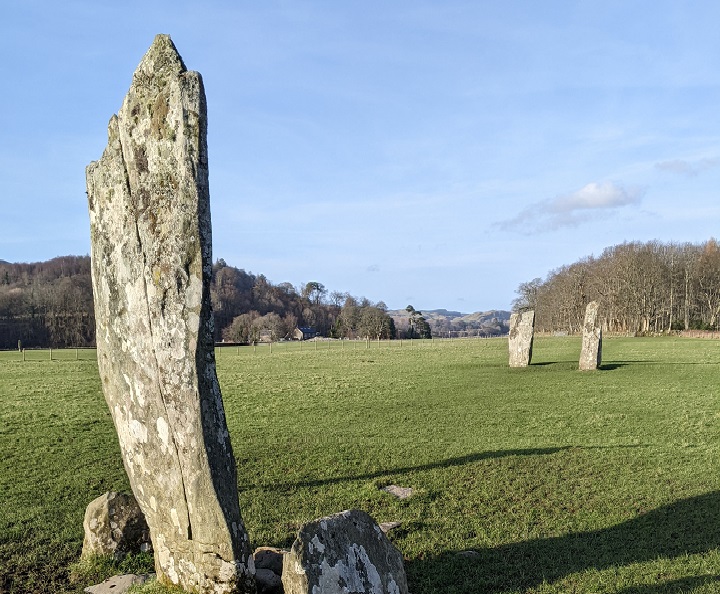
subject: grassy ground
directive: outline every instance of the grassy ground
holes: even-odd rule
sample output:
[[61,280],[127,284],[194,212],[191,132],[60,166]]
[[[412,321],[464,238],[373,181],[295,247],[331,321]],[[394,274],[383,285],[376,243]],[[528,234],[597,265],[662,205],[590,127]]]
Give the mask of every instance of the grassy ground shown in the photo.
[[[218,370],[237,462],[243,517],[254,545],[289,546],[301,522],[348,508],[364,509],[380,521],[403,522],[390,536],[404,555],[412,594],[485,592],[495,594],[564,592],[639,594],[720,592],[720,410],[718,380],[720,342],[684,339],[606,339],[602,371],[578,373],[579,338],[543,338],[536,340],[533,365],[525,369],[507,368],[506,340],[428,341],[421,343],[326,343],[250,348],[218,349]],[[103,400],[92,352],[56,351],[52,362],[44,351],[23,362],[19,353],[0,354],[0,592],[81,592],[85,584],[70,584],[67,567],[78,558],[82,542],[82,518],[87,502],[105,491],[128,489],[110,417]],[[379,489],[391,483],[415,489],[415,495],[401,502]]]

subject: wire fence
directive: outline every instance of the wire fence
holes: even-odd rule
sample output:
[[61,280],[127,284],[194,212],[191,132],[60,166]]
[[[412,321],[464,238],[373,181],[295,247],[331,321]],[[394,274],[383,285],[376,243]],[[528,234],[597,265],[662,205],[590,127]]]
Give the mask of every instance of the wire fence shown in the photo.
[[226,346],[219,342],[216,346],[216,352],[220,355],[248,352],[263,354],[298,352],[342,351],[382,350],[415,349],[428,348],[493,341],[508,337],[473,337],[471,338],[447,338],[378,340],[332,339],[317,339],[301,341],[260,342],[253,345],[243,346]]
[[[374,340],[322,339],[303,341],[260,342],[253,345],[225,345],[221,343],[216,344],[215,351],[218,357],[251,353],[261,355],[288,353],[340,351],[389,351],[403,349],[447,348],[454,345],[471,344],[480,344],[485,342],[501,340],[508,337],[466,337],[462,338],[442,338],[420,339]],[[50,362],[97,361],[97,353],[95,348],[78,348],[48,349],[29,349],[0,351],[0,362]]]
[[0,351],[0,361],[19,361],[23,362],[58,361],[97,361],[96,349],[88,347],[77,348],[47,349],[28,349]]

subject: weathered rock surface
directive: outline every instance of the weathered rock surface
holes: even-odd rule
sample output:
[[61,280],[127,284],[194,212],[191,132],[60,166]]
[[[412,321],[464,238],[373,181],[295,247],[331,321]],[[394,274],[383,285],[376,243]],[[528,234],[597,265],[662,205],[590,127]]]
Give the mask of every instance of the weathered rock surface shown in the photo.
[[351,510],[307,523],[301,528],[289,554],[285,555],[282,580],[286,594],[337,594],[344,593],[387,594],[406,594],[408,590],[402,556],[372,518],[366,512]]
[[97,585],[86,587],[83,591],[88,594],[124,594],[129,591],[132,586],[144,584],[151,579],[154,574],[125,574],[111,577]]
[[532,353],[534,330],[534,321],[535,317],[533,309],[520,313],[515,313],[511,315],[510,320],[509,343],[509,363],[510,367],[526,367],[530,362],[532,357]]
[[282,574],[283,561],[284,557],[289,551],[285,549],[281,549],[272,547],[258,547],[253,554],[254,562],[256,570],[263,569],[267,569],[272,571],[278,575]]
[[289,551],[282,549],[270,547],[258,547],[253,554],[256,572],[256,576],[257,594],[283,594],[283,589],[281,579],[284,557]]
[[389,522],[383,522],[379,524],[380,529],[386,534],[391,531],[401,526],[403,522],[395,521],[391,521]]
[[96,318],[98,365],[104,393],[114,421],[131,486],[150,527],[159,581],[177,584],[188,590],[219,593],[254,590],[254,572],[248,538],[240,516],[235,465],[215,368],[213,328],[209,290],[212,263],[208,176],[206,100],[200,74],[187,71],[169,36],[158,35],[133,75],[133,82],[118,114],[110,119],[107,146],[100,160],[89,165],[86,172],[91,228],[92,275]]
[[382,488],[382,490],[400,499],[406,499],[412,496],[413,492],[413,489],[408,487],[403,487],[393,484]]
[[110,555],[119,560],[123,559],[128,553],[138,553],[142,551],[152,552],[152,548],[149,529],[142,511],[133,495],[113,492],[108,492],[94,500],[87,506],[83,522],[84,532],[84,539],[81,557],[85,558],[95,555]]
[[257,594],[282,594],[284,591],[280,575],[269,569],[263,568],[256,568],[256,580]]
[[599,308],[599,302],[593,301],[587,305],[583,329],[583,333],[581,353],[579,363],[579,370],[595,370],[600,367],[602,358],[602,328],[599,322],[598,312]]

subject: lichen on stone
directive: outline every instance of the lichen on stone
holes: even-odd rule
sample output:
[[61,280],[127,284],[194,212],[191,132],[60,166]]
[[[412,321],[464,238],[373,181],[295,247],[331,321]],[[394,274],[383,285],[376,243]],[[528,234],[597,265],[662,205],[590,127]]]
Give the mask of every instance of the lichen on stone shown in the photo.
[[201,592],[240,592],[253,590],[249,543],[239,512],[236,473],[214,363],[211,308],[208,287],[212,265],[206,130],[206,103],[200,74],[188,71],[168,35],[158,35],[133,75],[133,82],[119,112],[108,123],[108,144],[100,160],[87,166],[87,181],[91,228],[92,273],[97,327],[98,364],[104,393],[115,422],[126,469],[135,495],[146,516],[155,546],[158,579]]

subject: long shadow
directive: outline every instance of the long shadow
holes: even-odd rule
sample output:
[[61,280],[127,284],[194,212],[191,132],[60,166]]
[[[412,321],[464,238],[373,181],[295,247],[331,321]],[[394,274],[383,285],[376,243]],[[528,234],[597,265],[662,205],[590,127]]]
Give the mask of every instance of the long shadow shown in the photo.
[[[537,586],[546,581],[552,584],[566,576],[589,569],[601,570],[630,564],[705,552],[720,547],[720,532],[716,523],[720,515],[720,490],[678,501],[607,529],[571,534],[504,545],[489,549],[481,549],[471,558],[460,556],[455,552],[447,552],[436,557],[410,561],[406,565],[411,580],[427,592],[451,591],[460,594],[482,592],[490,594],[508,591],[523,591]],[[676,592],[693,585],[701,585],[692,581],[705,578],[685,578],[676,582],[626,590],[625,594],[635,593]],[[455,576],[452,584],[442,584],[436,576]]]
[[657,584],[637,586],[627,588],[620,591],[616,594],[681,594],[710,583],[715,583],[720,581],[720,576],[716,575],[704,576],[696,576],[679,579]]
[[603,363],[600,367],[601,370],[610,370],[633,365],[647,365],[651,364],[672,365],[679,365],[683,366],[688,365],[717,365],[717,362],[702,362],[694,361],[670,362],[671,363],[646,360],[635,360],[633,361],[614,361],[611,363]]
[[271,488],[275,490],[289,490],[300,487],[313,487],[336,484],[349,481],[371,479],[419,471],[460,466],[483,460],[496,459],[512,456],[523,456],[550,455],[565,450],[571,449],[571,445],[562,447],[521,449],[490,451],[451,458],[428,464],[413,466],[409,466],[349,476],[333,477],[284,483],[274,483],[270,485],[242,485],[242,489],[259,488]]
[[615,370],[629,365],[629,363],[611,363],[607,364],[601,364],[598,368],[602,371],[606,371]]
[[543,361],[541,362],[533,362],[529,363],[529,366],[534,367],[532,366],[538,367],[554,365],[561,363],[573,363],[573,361]]

